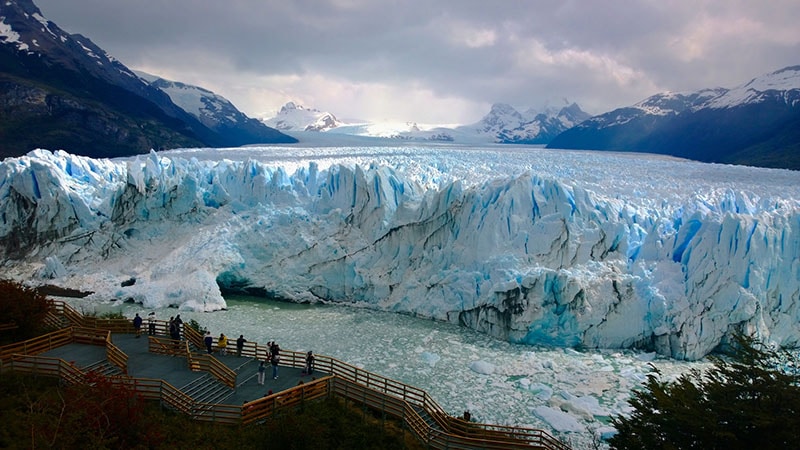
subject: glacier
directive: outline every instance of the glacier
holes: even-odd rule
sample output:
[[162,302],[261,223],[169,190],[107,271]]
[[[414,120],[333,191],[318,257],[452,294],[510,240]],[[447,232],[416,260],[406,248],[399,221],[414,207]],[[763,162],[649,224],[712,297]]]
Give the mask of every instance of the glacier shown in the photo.
[[745,333],[789,348],[800,342],[798,302],[800,293],[800,172],[707,164],[650,155],[566,151],[524,147],[383,144],[371,146],[277,146],[228,149],[184,149],[116,160],[98,160],[40,149],[0,163],[0,242],[5,276],[36,284],[51,284],[93,292],[92,298],[129,300],[150,308],[173,306],[189,311],[214,311],[226,308],[224,292],[242,292],[297,302],[342,303],[456,323],[513,343],[583,348],[634,348],[694,361],[723,345],[733,333]]

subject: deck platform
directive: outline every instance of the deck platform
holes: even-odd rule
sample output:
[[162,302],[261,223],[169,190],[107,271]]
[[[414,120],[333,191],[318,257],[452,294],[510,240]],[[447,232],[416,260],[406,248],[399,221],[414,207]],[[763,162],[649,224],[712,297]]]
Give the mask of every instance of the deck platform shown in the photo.
[[[190,371],[185,357],[156,354],[148,352],[148,341],[146,333],[139,338],[131,334],[122,334],[116,333],[112,335],[112,343],[128,356],[128,375],[135,378],[162,379],[179,390],[206,375],[206,372]],[[230,405],[239,405],[267,395],[270,390],[276,393],[297,386],[301,381],[305,382],[326,376],[326,373],[316,372],[311,376],[305,375],[302,369],[279,366],[277,379],[272,379],[272,366],[267,366],[265,384],[262,386],[257,383],[257,373],[258,363],[251,357],[238,357],[230,352],[225,356],[214,353],[214,357],[237,373],[236,386],[234,393],[221,402]],[[106,360],[105,347],[87,344],[71,343],[44,353],[42,356],[62,359],[83,369]]]

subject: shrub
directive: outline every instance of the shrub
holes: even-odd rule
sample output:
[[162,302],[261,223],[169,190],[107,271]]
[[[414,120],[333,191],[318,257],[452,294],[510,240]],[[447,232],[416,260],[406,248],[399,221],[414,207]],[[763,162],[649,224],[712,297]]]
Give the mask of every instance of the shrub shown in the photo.
[[42,294],[17,282],[6,280],[0,280],[0,324],[16,324],[17,328],[7,332],[12,341],[24,340],[38,335],[45,330],[45,317],[52,307],[52,303]]
[[788,352],[768,349],[749,338],[737,337],[732,350],[727,357],[710,357],[715,365],[704,373],[694,370],[682,375],[674,382],[662,382],[660,372],[649,375],[643,390],[635,392],[630,402],[634,410],[630,417],[618,416],[612,417],[612,423],[619,433],[609,440],[611,447],[617,449],[782,449],[795,447],[800,438],[800,377],[798,373],[798,357]]

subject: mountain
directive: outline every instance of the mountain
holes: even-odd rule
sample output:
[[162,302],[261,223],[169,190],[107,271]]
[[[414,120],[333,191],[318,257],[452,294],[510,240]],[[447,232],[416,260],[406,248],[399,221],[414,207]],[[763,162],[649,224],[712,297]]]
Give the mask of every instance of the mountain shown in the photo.
[[263,123],[278,130],[287,131],[326,131],[343,125],[334,115],[328,112],[322,112],[318,110],[304,107],[293,102],[288,102],[283,106],[275,117],[266,119],[262,119]]
[[800,170],[800,66],[792,66],[764,75],[732,89],[716,88],[687,93],[663,93],[652,96],[635,105],[618,109],[589,119],[559,135],[548,144],[548,148],[629,151],[671,155],[706,162],[727,163]]
[[567,104],[561,108],[549,107],[540,112],[532,109],[528,110],[524,113],[520,113],[510,105],[499,103],[493,105],[489,113],[476,123],[468,126],[459,127],[460,130],[469,131],[488,137],[490,141],[498,143],[531,144],[546,144],[562,132],[589,118],[589,114],[584,112],[576,103]]
[[171,101],[198,120],[205,126],[221,135],[226,136],[232,146],[260,143],[285,142],[294,142],[285,135],[276,130],[265,125],[259,120],[248,117],[240,111],[227,99],[204,88],[162,78],[136,70],[137,75],[151,86],[160,90],[168,95]]
[[[207,146],[234,146],[265,141],[259,139],[244,139],[239,135],[231,135],[213,130],[175,104],[168,95],[144,82],[123,64],[113,58],[87,38],[78,34],[68,34],[51,21],[46,20],[31,0],[6,0],[0,6],[0,157],[19,155],[38,147],[63,149],[74,153],[100,157],[112,157],[146,152],[153,148],[163,148]],[[294,139],[284,135],[276,135],[276,141],[289,142]]]
[[299,131],[323,131],[339,134],[385,138],[410,141],[454,142],[476,144],[491,143],[546,144],[561,132],[590,117],[575,102],[560,108],[549,107],[542,112],[528,110],[523,115],[507,104],[495,104],[487,115],[480,121],[471,125],[462,126],[428,125],[415,122],[368,122],[362,121],[351,123],[340,122],[333,114],[304,107],[289,101],[274,118],[262,119],[265,124],[286,132]]

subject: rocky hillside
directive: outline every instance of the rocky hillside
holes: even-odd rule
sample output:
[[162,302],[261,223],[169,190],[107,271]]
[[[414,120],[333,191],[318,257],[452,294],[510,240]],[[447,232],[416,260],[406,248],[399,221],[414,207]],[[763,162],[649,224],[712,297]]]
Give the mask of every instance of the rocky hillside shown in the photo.
[[[9,0],[0,5],[0,157],[17,156],[36,148],[63,149],[73,153],[96,157],[110,157],[144,153],[154,149],[194,146],[236,146],[248,143],[265,142],[263,136],[212,129],[174,103],[167,94],[151,86],[84,36],[66,33],[44,17],[31,0]],[[295,140],[273,130],[273,142],[292,142]]]

